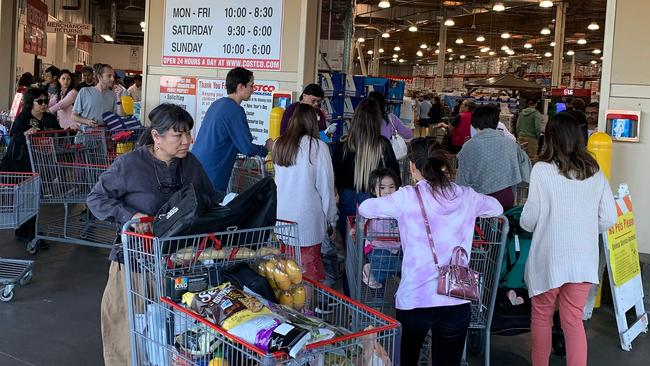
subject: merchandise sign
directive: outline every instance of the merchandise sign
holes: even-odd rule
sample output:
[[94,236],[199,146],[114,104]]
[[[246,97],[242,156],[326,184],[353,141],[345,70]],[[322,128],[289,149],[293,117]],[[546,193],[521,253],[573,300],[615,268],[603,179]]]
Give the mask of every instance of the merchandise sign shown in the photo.
[[616,204],[618,215],[617,223],[608,231],[607,235],[610,254],[610,264],[615,286],[621,286],[636,276],[640,274],[640,264],[638,252],[635,222],[630,196],[628,195],[616,200]]
[[[255,90],[251,97],[248,101],[243,101],[241,105],[244,108],[254,143],[259,145],[264,143],[269,137],[270,119],[270,114],[273,107],[273,92],[279,88],[279,82],[273,81],[255,80]],[[227,96],[225,80],[207,79],[198,79],[198,93],[197,116],[195,127],[195,131],[198,131],[208,109],[213,102],[220,98]]]
[[196,101],[197,89],[196,78],[188,77],[184,77],[162,76],[160,79],[160,103],[169,103],[181,106],[184,109],[191,115],[195,122],[193,130],[194,137],[198,131],[198,127],[196,123]]
[[53,21],[47,21],[47,32],[59,33],[63,33],[71,35],[81,35],[92,36],[92,24],[84,24],[63,22]]
[[204,0],[166,0],[165,4],[163,65],[215,68],[228,68],[241,67],[260,70],[280,70],[283,9],[283,0],[249,0],[245,1],[225,0],[216,1]]
[[46,26],[48,18],[48,6],[40,0],[27,0],[27,11],[26,13],[27,21],[24,32],[24,41],[23,52],[38,55],[45,57],[47,50],[47,39]]

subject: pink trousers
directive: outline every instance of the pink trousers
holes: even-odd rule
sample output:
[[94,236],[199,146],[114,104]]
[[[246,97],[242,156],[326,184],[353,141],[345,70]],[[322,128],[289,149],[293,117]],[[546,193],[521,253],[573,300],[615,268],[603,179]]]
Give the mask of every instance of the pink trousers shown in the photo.
[[532,342],[531,357],[533,366],[548,366],[551,351],[553,314],[556,308],[556,301],[559,301],[559,307],[561,326],[564,333],[566,349],[567,366],[587,366],[587,340],[582,320],[584,307],[592,284],[588,283],[567,283],[558,288],[552,289],[542,294],[532,297],[531,332]]

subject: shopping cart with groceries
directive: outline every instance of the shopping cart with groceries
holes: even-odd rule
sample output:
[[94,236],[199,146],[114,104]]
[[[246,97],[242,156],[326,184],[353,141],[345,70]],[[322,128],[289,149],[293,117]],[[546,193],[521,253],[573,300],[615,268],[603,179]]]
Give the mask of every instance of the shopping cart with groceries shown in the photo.
[[271,227],[228,231],[210,234],[163,238],[133,233],[128,230],[133,221],[124,225],[123,242],[133,364],[174,365],[363,365],[390,366],[399,352],[399,324],[394,320],[307,278],[303,278],[296,224],[282,221]]
[[107,154],[109,162],[112,163],[118,156],[134,150],[137,146],[140,139],[147,129],[144,127],[138,127],[134,128],[117,130],[112,130],[105,128],[101,128],[88,130],[89,133],[100,133],[104,135]]
[[42,240],[51,240],[61,242],[105,248],[111,248],[117,232],[116,225],[95,219],[85,207],[86,198],[101,175],[109,166],[110,160],[104,135],[101,131],[89,131],[82,133],[72,134],[67,131],[44,131],[29,136],[27,140],[28,149],[33,171],[39,174],[41,179],[40,204],[55,204],[51,208],[59,213],[55,219],[40,223],[37,218],[36,236],[27,246],[28,253],[35,254]]
[[228,193],[240,193],[251,187],[256,183],[268,176],[273,176],[274,172],[273,163],[268,157],[264,158],[257,156],[248,157],[248,156],[242,154],[238,154],[233,167],[227,190]]
[[[40,176],[35,173],[22,173],[0,172],[0,229],[16,229],[38,215],[40,194]],[[14,296],[14,289],[17,284],[24,285],[28,284],[32,278],[33,260],[23,260],[0,258],[0,301],[7,302],[12,300]]]

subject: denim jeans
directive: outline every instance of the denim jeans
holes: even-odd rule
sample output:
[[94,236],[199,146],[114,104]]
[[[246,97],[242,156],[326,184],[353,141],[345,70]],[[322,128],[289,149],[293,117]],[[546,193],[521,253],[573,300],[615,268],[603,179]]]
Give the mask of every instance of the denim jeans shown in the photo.
[[371,273],[375,281],[385,284],[388,277],[397,273],[399,269],[399,255],[391,253],[391,251],[387,249],[381,249],[374,249],[367,255],[370,262]]

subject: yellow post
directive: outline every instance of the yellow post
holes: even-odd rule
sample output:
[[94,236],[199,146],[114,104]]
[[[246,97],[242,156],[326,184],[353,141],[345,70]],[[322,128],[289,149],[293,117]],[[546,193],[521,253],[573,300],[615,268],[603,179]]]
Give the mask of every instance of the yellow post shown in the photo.
[[[611,138],[608,134],[601,132],[596,132],[588,139],[588,151],[592,153],[597,161],[601,169],[608,179],[610,178],[612,154],[612,147],[613,143]],[[601,303],[602,283],[602,279],[601,279],[596,298],[594,308],[599,308]]]
[[283,118],[284,109],[280,107],[274,107],[271,112],[270,117],[270,121],[269,136],[272,140],[276,140],[280,135],[280,131],[282,116]]
[[123,112],[124,110],[125,115],[130,116],[134,114],[134,102],[132,97],[130,96],[121,96],[120,101],[122,106]]

